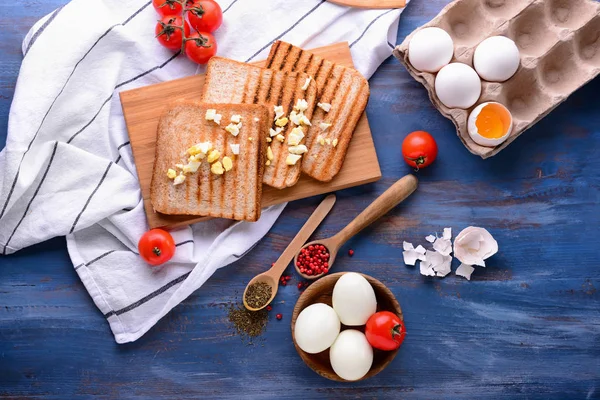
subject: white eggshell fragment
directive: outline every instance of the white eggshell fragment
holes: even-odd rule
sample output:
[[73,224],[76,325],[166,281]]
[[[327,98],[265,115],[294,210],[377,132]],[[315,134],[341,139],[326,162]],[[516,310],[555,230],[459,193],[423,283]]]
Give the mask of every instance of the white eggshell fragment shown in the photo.
[[481,94],[481,81],[475,70],[466,64],[458,63],[451,63],[442,68],[437,75],[435,81],[435,91],[438,98],[446,107],[453,108],[468,109],[476,103]]
[[414,68],[420,71],[435,73],[450,62],[454,53],[454,47],[453,40],[447,32],[437,27],[429,27],[420,30],[413,36],[409,43],[408,51],[409,61]]
[[341,332],[331,347],[330,352],[330,363],[335,373],[343,379],[350,381],[358,380],[365,376],[371,368],[373,361],[373,350],[363,333],[357,330],[349,329]]
[[498,245],[496,241],[486,229],[477,227],[466,227],[456,238],[454,244],[454,256],[465,265],[476,265],[485,267],[485,260],[498,252]]
[[481,78],[487,81],[496,82],[504,82],[513,76],[516,72],[520,63],[520,56],[518,48],[514,41],[504,36],[494,36],[486,39],[479,44],[475,51],[473,61],[474,67]]
[[369,317],[376,312],[377,303],[375,294],[373,289],[369,282],[361,275],[352,271],[341,276],[336,283],[333,290],[332,299],[333,308],[339,317],[342,324],[349,326],[357,326],[366,324]]
[[[467,129],[470,136],[474,142],[482,146],[493,147],[499,145],[508,139],[512,131],[513,123],[512,115],[506,107],[500,103],[494,102],[488,102],[478,105],[470,114],[467,123]],[[499,137],[485,137],[479,130],[477,123],[483,109],[488,106],[496,109],[495,111],[496,117],[502,121],[503,131],[503,135]]]
[[323,303],[317,303],[309,306],[302,311],[297,318],[294,330],[294,335],[296,342],[301,349],[307,353],[314,354],[322,352],[331,346],[339,335],[341,326],[339,318],[333,308]]
[[458,276],[459,276],[463,277],[470,281],[470,279],[471,275],[474,270],[472,266],[461,263],[461,264],[454,273]]

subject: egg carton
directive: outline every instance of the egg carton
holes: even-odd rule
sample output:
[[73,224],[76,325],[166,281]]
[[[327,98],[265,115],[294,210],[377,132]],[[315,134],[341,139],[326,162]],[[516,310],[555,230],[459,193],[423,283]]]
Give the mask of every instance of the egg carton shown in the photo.
[[[394,55],[403,63],[414,78],[425,86],[435,107],[455,124],[458,135],[469,151],[485,159],[494,156],[565,100],[575,91],[598,75],[600,71],[600,3],[593,0],[456,0],[448,5],[432,20],[411,33],[394,51]],[[408,44],[415,33],[426,27],[438,27],[448,32],[454,42],[454,56],[451,62],[461,62],[473,67],[473,54],[478,44],[490,36],[507,36],[515,42],[520,52],[521,63],[515,75],[505,82],[499,83],[482,81],[482,91],[478,102],[468,110],[446,108],[437,97],[434,88],[435,74],[416,70],[410,63],[408,57]],[[467,121],[470,113],[477,105],[489,101],[500,102],[509,109],[513,118],[513,129],[508,139],[500,145],[493,147],[480,146],[471,139],[467,130]]]

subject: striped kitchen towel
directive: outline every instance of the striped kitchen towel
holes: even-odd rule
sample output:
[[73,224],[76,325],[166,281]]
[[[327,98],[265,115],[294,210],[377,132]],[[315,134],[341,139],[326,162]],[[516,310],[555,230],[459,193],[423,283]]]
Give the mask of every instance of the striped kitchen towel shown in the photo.
[[[283,209],[284,205],[267,208],[258,223],[234,223],[218,219],[173,231],[178,248],[174,259],[162,268],[150,269],[137,254],[136,244],[147,227],[134,164],[118,95],[120,91],[182,77],[201,72],[202,68],[159,46],[153,34],[157,16],[149,0],[74,0],[37,22],[23,42],[24,57],[10,114],[7,145],[0,155],[0,254],[7,254],[53,237],[66,235],[69,254],[76,270],[95,303],[107,319],[118,343],[134,341],[145,333],[163,316],[202,285],[216,270],[242,257],[267,233]],[[289,1],[277,0],[264,1],[258,8],[255,0],[218,0],[224,12],[224,24],[216,34],[220,55],[243,61],[266,59],[272,41],[280,39],[308,48],[344,41],[349,42],[357,69],[369,78],[383,60],[389,56],[395,42],[401,10],[360,10],[335,5],[322,0]],[[63,38],[71,38],[66,46]],[[91,14],[95,18],[80,18]]]

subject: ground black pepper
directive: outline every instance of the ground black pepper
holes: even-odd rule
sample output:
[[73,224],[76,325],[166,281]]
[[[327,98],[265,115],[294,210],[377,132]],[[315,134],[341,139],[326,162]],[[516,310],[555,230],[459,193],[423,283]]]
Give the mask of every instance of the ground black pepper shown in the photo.
[[253,308],[261,308],[265,306],[269,301],[271,297],[272,293],[272,287],[264,282],[258,282],[249,286],[246,292],[245,300],[248,305]]
[[243,305],[237,305],[231,304],[229,308],[228,317],[237,333],[243,337],[255,338],[264,332],[268,321],[268,312],[265,310],[255,311],[255,312],[247,310]]

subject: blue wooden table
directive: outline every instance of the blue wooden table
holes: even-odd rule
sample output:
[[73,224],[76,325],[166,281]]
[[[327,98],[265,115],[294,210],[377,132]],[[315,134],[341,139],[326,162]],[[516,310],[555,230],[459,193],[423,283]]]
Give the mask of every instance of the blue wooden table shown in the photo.
[[[419,173],[421,186],[409,200],[346,245],[355,251],[354,257],[340,256],[335,269],[368,273],[389,285],[402,305],[409,335],[395,360],[383,373],[368,381],[351,384],[334,383],[321,378],[305,366],[292,346],[289,321],[297,297],[296,278],[279,292],[273,311],[284,314],[281,322],[272,316],[265,335],[253,345],[244,344],[230,329],[224,305],[238,300],[247,281],[274,261],[321,199],[314,198],[290,204],[267,237],[246,258],[220,271],[135,344],[116,345],[104,318],[93,304],[70,263],[62,237],[0,259],[0,398],[44,397],[68,399],[99,395],[108,398],[273,398],[284,398],[497,399],[502,398],[585,399],[600,398],[600,176],[600,80],[593,81],[496,157],[485,161],[468,153],[456,136],[453,126],[432,107],[422,86],[414,81],[396,60],[390,57],[370,81],[372,94],[368,112],[383,174],[380,182],[338,193],[338,203],[315,237],[333,235],[397,179],[411,170],[401,161],[400,145],[405,133],[425,129],[435,136],[442,150],[435,165]],[[485,269],[478,268],[469,282],[452,274],[443,280],[421,277],[417,270],[401,263],[402,240],[424,244],[424,236],[450,226],[456,232],[469,225],[487,227],[499,242],[500,250]],[[30,25],[66,0],[0,2],[0,27],[3,39],[0,49],[0,146],[4,145],[10,104],[21,59],[21,41]],[[398,41],[436,15],[447,0],[414,0],[401,18]]]

